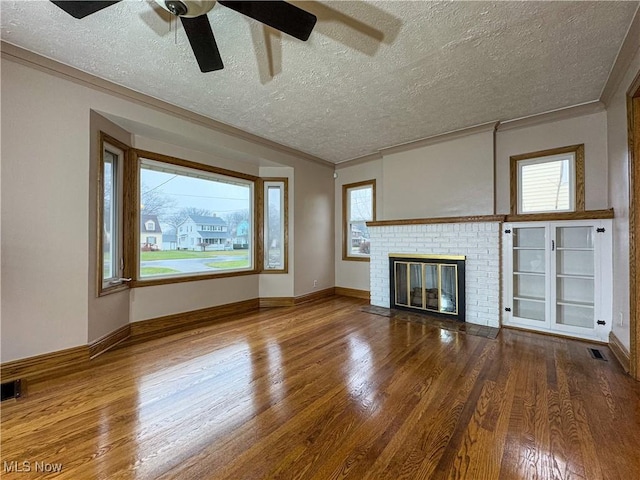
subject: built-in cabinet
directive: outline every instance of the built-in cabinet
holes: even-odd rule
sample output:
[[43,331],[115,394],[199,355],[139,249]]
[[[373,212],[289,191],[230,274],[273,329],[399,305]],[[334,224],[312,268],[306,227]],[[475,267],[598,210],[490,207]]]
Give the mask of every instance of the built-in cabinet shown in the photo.
[[503,235],[504,285],[503,324],[606,342],[611,329],[612,317],[612,249],[611,220],[583,221],[504,223]]

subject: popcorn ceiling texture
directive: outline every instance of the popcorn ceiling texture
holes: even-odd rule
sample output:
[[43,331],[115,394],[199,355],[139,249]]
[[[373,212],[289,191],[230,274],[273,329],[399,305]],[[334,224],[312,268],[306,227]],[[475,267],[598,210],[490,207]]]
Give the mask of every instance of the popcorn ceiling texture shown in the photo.
[[493,327],[500,327],[500,222],[484,222],[482,223],[462,223],[369,227],[371,243],[370,268],[370,292],[372,305],[389,308],[390,304],[389,261],[389,254],[406,253],[448,255],[465,255],[465,294],[466,322]]
[[[309,41],[272,36],[281,46],[281,72],[271,79],[264,77],[265,40],[253,41],[257,23],[218,4],[208,15],[225,64],[224,71],[201,74],[179,22],[170,26],[153,9],[151,1],[125,1],[78,21],[47,1],[1,1],[2,39],[50,58],[276,142],[336,163],[375,152],[379,149],[490,121],[507,120],[591,101],[598,100],[637,6],[636,2],[431,2],[427,1],[345,2],[297,2],[303,8],[318,10],[319,22]],[[355,29],[349,17],[379,30],[384,38],[361,27]]]

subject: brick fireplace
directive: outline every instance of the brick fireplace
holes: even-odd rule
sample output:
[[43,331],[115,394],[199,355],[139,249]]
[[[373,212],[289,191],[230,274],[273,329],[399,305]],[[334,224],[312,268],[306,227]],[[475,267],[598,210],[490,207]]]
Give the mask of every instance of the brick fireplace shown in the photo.
[[500,327],[500,237],[501,218],[489,217],[467,217],[440,219],[381,221],[368,223],[371,243],[370,266],[370,292],[372,305],[388,308],[391,306],[390,297],[390,275],[389,258],[390,254],[440,255],[445,256],[457,255],[465,257],[465,315],[463,320],[469,323],[493,327]]

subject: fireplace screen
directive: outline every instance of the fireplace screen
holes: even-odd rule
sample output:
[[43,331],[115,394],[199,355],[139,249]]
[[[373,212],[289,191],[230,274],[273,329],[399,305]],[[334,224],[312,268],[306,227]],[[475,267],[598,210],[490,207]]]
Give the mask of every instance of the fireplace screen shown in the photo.
[[422,311],[426,313],[450,316],[464,321],[464,257],[458,256],[448,256],[414,255],[410,257],[395,255],[390,257],[390,277],[392,308],[398,308]]

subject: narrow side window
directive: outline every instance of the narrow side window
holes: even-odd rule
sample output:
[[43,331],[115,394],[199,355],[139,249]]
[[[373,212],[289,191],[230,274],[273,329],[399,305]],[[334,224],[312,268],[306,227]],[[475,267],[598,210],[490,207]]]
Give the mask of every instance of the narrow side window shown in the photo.
[[283,273],[287,272],[288,242],[287,243],[288,231],[288,210],[287,205],[288,201],[287,182],[286,178],[276,179],[264,179],[264,213],[264,272]]
[[101,155],[99,173],[98,203],[99,207],[98,217],[98,258],[99,294],[106,294],[123,286],[123,226],[122,215],[123,187],[123,166],[124,150],[115,146],[107,140],[105,134],[101,138]]

